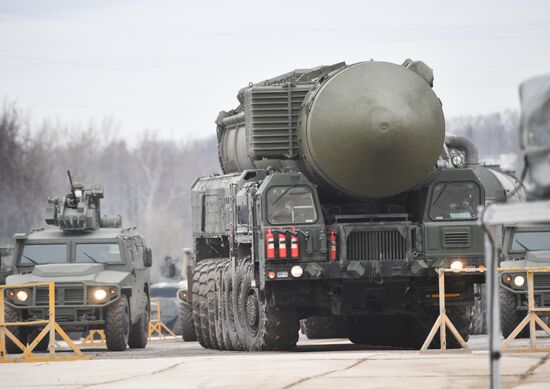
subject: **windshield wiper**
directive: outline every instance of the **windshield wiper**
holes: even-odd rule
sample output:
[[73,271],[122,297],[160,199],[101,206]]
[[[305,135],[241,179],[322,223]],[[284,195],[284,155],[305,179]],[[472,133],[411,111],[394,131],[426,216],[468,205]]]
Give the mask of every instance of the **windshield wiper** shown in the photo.
[[443,194],[445,190],[448,185],[448,182],[445,182],[441,190],[435,199],[433,200],[432,205],[434,205],[436,204]]
[[31,258],[25,255],[22,255],[24,258],[32,262],[33,264],[38,265],[38,262],[37,262]]
[[298,184],[294,183],[282,192],[271,204],[272,206],[276,204],[284,195],[288,193],[288,191],[295,187]]
[[530,249],[519,241],[520,240],[514,239],[514,242],[518,243],[519,245],[527,251],[530,251]]
[[94,262],[96,263],[100,263],[98,261],[91,256],[85,252],[82,253],[85,255]]

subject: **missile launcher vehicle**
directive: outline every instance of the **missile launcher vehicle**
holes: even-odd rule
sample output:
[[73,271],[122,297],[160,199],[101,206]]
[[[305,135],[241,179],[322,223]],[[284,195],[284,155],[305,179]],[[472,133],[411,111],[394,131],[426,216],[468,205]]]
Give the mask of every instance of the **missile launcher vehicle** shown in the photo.
[[[221,112],[216,121],[220,163],[223,175],[198,178],[192,186],[192,212],[194,256],[190,269],[188,301],[191,305],[197,340],[205,347],[236,350],[292,349],[297,342],[300,318],[329,316],[345,321],[347,337],[354,343],[420,347],[438,315],[436,268],[478,266],[484,263],[483,233],[477,223],[478,207],[514,191],[504,174],[479,165],[475,145],[463,137],[445,135],[445,123],[441,103],[433,90],[433,72],[424,62],[407,60],[402,65],[373,61],[348,65],[344,63],[294,71],[243,88],[238,94],[239,107]],[[485,282],[480,274],[447,275],[447,312],[464,338],[468,339],[471,307],[474,301],[474,284]]]
[[[6,285],[15,285],[5,291],[5,318],[9,322],[48,320],[48,288],[43,286],[23,286],[32,283],[55,281],[56,322],[66,331],[86,331],[90,329],[101,329],[105,331],[107,347],[110,351],[121,351],[127,348],[144,348],[147,343],[147,335],[150,313],[150,268],[152,264],[152,253],[135,227],[121,228],[121,216],[113,217],[100,216],[100,200],[104,197],[101,185],[86,187],[71,181],[71,192],[63,200],[49,199],[46,211],[46,223],[60,228],[41,228],[15,235],[15,248],[11,264],[14,274],[7,277]],[[31,343],[44,326],[13,326],[11,330],[23,344]],[[9,353],[22,352],[11,340],[7,340],[6,348]],[[48,348],[48,336],[35,347],[38,352]]]

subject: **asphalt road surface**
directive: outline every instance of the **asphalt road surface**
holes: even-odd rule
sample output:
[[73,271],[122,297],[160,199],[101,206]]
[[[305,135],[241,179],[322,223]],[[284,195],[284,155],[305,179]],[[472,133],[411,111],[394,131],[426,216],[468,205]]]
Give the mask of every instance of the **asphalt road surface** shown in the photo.
[[[469,342],[472,352],[451,351],[443,354],[436,351],[421,353],[415,350],[402,350],[356,346],[343,339],[315,340],[301,339],[295,352],[268,352],[258,353],[232,352],[202,349],[196,342],[183,342],[178,338],[151,341],[145,350],[129,350],[125,352],[108,352],[101,348],[88,348],[83,351],[93,359],[88,361],[6,364],[0,365],[0,388],[148,388],[277,388],[381,388],[483,388],[489,386],[487,340],[486,336],[473,336]],[[514,352],[504,354],[502,361],[502,378],[503,388],[550,388],[550,353],[524,353]],[[512,347],[527,346],[527,340],[517,340]],[[540,344],[550,349],[550,338],[543,338]]]

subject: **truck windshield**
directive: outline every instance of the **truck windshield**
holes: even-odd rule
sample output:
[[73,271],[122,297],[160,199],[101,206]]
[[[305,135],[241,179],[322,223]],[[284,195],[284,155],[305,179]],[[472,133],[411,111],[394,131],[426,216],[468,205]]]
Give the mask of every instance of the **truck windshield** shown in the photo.
[[433,191],[429,214],[432,220],[471,220],[477,218],[477,208],[480,204],[480,191],[478,185],[473,182],[442,182],[435,185]]
[[270,188],[267,193],[267,199],[268,205],[267,209],[268,217],[268,221],[273,224],[310,224],[316,222],[317,216],[313,195],[311,189],[305,186],[280,186]]
[[510,251],[518,252],[535,251],[550,250],[550,231],[522,231],[514,233],[513,238],[511,241],[511,246]]
[[84,262],[107,263],[122,263],[119,245],[116,243],[92,243],[88,244],[76,244],[76,254],[75,261],[80,263]]
[[67,262],[67,244],[30,244],[24,246],[21,258],[20,263],[24,265],[38,265],[42,264],[65,263]]

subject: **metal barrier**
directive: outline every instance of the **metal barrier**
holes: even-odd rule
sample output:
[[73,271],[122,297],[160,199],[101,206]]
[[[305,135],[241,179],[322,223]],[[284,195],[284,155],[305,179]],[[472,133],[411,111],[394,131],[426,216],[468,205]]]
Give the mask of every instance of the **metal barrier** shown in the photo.
[[176,335],[162,322],[161,317],[161,313],[160,298],[151,299],[151,303],[155,305],[156,309],[156,318],[150,320],[148,330],[148,337],[150,341],[154,332],[158,334],[159,339],[165,339],[166,337],[163,332],[163,330],[167,332],[170,335],[175,337]]
[[[89,330],[89,332],[82,342],[78,343],[80,347],[101,347],[106,346],[106,338],[104,330],[96,329],[91,329],[93,330]],[[96,339],[96,335],[98,335],[100,339]]]
[[[528,301],[528,312],[526,316],[502,344],[502,352],[550,352],[550,349],[536,348],[536,323],[550,336],[550,329],[537,314],[539,312],[550,312],[550,308],[535,307],[534,288],[534,273],[550,273],[550,267],[498,267],[498,271],[527,273]],[[469,351],[468,346],[446,313],[445,302],[445,273],[479,273],[486,272],[486,268],[465,268],[461,270],[445,269],[437,269],[439,282],[439,315],[420,350],[421,351],[427,351],[437,332],[439,329],[440,335],[440,351],[446,351],[446,327],[448,326],[450,331],[465,351]],[[521,349],[517,348],[509,349],[508,344],[517,337],[517,336],[527,324],[529,324],[530,334],[530,341],[531,347]]]
[[[55,320],[55,285],[53,281],[47,282],[26,284],[6,285],[0,285],[0,363],[23,362],[62,361],[74,360],[91,359],[91,357],[84,355]],[[28,288],[38,286],[48,286],[49,298],[49,315],[48,320],[38,320],[23,322],[5,322],[5,304],[4,299],[5,289],[20,288]],[[7,328],[15,326],[35,326],[38,325],[46,325],[31,343],[27,347]],[[56,333],[65,341],[76,355],[66,356],[60,356],[56,355]],[[49,354],[46,356],[38,356],[33,354],[33,350],[45,336],[49,335]],[[22,351],[22,356],[9,358],[6,351],[6,336]]]

